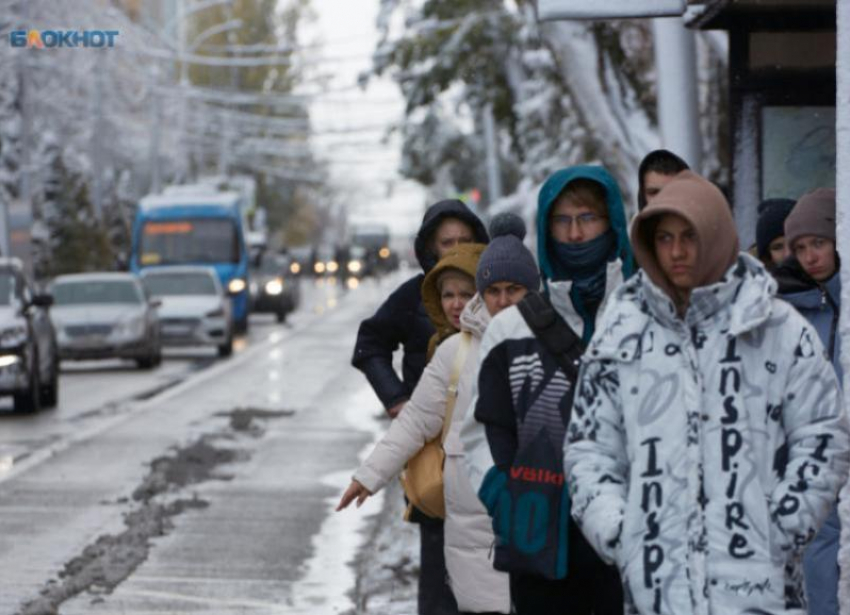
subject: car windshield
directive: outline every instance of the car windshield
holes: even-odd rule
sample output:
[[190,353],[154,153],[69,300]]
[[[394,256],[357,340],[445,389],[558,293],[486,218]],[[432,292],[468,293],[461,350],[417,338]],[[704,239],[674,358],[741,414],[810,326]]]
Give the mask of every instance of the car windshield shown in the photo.
[[296,247],[289,248],[289,254],[291,258],[298,260],[305,260],[310,258],[312,248],[309,246],[300,246]]
[[0,271],[0,305],[6,306],[10,305],[15,292],[15,277],[13,273],[9,271]]
[[149,294],[153,296],[217,295],[215,283],[211,275],[204,273],[175,273],[161,273],[151,274],[143,276],[143,282]]
[[286,267],[286,258],[281,256],[267,256],[262,259],[259,269],[261,273],[269,275],[279,275]]
[[365,225],[355,229],[352,234],[351,243],[369,248],[375,249],[383,247],[387,245],[389,241],[389,227],[382,225]]
[[93,304],[142,304],[144,300],[136,284],[128,280],[94,280],[90,281],[60,282],[53,287],[54,304],[61,306]]
[[235,223],[229,219],[187,219],[172,221],[147,221],[143,227],[140,245],[139,261],[145,265],[203,263],[203,264],[224,263],[237,263],[240,259],[240,246]]

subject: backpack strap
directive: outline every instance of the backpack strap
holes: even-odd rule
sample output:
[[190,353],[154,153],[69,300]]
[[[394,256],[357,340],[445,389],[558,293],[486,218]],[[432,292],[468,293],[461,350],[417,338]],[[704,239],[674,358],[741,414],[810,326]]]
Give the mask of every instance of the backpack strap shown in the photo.
[[461,373],[466,361],[471,342],[472,334],[466,331],[459,333],[460,337],[460,343],[455,356],[451,373],[449,386],[447,392],[447,404],[441,438],[441,444],[445,442],[451,423],[458,394],[458,385]]
[[517,305],[520,312],[537,339],[553,357],[568,378],[574,381],[578,376],[578,367],[584,348],[581,338],[573,331],[551,304],[547,298],[538,292],[528,292],[525,296]]

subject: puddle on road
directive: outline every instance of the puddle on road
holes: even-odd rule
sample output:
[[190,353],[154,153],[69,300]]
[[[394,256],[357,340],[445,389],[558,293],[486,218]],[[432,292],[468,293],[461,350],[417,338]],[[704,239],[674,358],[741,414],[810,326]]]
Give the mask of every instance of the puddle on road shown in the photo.
[[[312,540],[313,556],[306,562],[304,576],[292,586],[292,594],[287,603],[286,613],[291,615],[340,614],[350,614],[354,605],[352,595],[357,583],[356,572],[353,566],[358,552],[363,547],[363,534],[372,522],[369,515],[359,511],[333,512],[339,500],[339,492],[325,500],[328,513],[320,531]],[[351,472],[346,470],[322,478],[321,483],[336,489],[350,480]],[[381,507],[384,495],[383,491],[370,498],[370,505]]]
[[[340,496],[350,480],[352,468],[320,478],[321,483],[334,488],[334,494],[325,500],[326,511],[321,530],[312,539],[313,554],[304,566],[304,576],[292,586],[293,592],[285,612],[289,615],[308,615],[337,613],[347,615],[366,611],[358,610],[358,605],[365,604],[372,587],[364,587],[361,581],[364,555],[372,553],[372,541],[376,534],[376,515],[384,511],[385,492],[395,493],[392,487],[381,491],[368,499],[360,510],[353,506],[338,513],[334,511]],[[359,453],[361,463],[371,451],[374,443],[385,430],[387,424],[374,416],[375,400],[371,388],[364,386],[349,398],[344,410],[344,422],[354,430],[370,432],[373,441]],[[372,565],[383,565],[382,555],[369,560]]]

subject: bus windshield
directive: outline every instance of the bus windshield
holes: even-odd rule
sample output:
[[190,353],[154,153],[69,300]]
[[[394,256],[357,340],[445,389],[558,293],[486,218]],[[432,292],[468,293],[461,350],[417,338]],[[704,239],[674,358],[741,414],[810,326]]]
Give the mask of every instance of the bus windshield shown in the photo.
[[143,225],[139,253],[139,260],[142,265],[201,263],[207,264],[222,263],[238,263],[240,259],[239,242],[235,223],[228,219],[188,219],[168,221],[148,221]]

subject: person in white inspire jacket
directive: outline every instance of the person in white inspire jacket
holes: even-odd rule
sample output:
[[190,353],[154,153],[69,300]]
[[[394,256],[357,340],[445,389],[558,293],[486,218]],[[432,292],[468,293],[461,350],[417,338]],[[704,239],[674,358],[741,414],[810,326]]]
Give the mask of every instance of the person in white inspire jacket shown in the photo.
[[[476,274],[477,294],[466,306],[461,316],[461,331],[471,334],[470,346],[458,380],[455,409],[445,443],[444,491],[445,495],[445,557],[451,587],[461,613],[511,613],[508,575],[492,569],[493,532],[490,519],[473,490],[462,468],[463,450],[458,432],[470,402],[471,383],[476,376],[480,340],[492,316],[521,300],[528,290],[538,290],[539,273],[533,257],[521,241],[526,231],[522,220],[512,214],[503,214],[494,218],[490,226],[491,242],[481,256]],[[428,441],[438,436],[443,428],[450,379],[455,356],[461,343],[461,334],[456,334],[443,342],[436,350],[410,400],[370,455],[356,472],[337,509],[341,510],[355,500],[358,506],[399,474],[407,461]]]
[[619,565],[629,614],[805,614],[801,554],[829,513],[850,465],[850,434],[837,380],[814,328],[789,305],[775,297],[776,284],[760,262],[739,250],[738,238],[727,201],[714,185],[693,173],[683,172],[663,188],[656,201],[638,215],[631,228],[632,246],[642,271],[617,289],[583,359],[565,447],[565,468],[573,502],[572,514],[600,556]]

